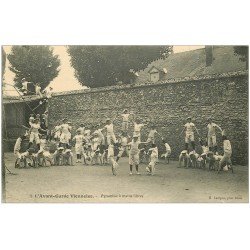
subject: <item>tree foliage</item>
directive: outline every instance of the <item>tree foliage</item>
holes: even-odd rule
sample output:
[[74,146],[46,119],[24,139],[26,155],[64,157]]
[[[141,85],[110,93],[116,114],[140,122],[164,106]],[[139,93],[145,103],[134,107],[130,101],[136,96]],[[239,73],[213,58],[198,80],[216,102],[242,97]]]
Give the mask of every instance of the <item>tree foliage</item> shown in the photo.
[[7,57],[11,65],[10,70],[15,73],[14,83],[16,87],[18,87],[21,91],[22,83],[22,79],[25,78],[26,82],[34,83],[30,85],[32,86],[31,91],[34,90],[34,84],[38,83],[39,83],[42,89],[46,88],[51,81],[58,75],[59,71],[58,67],[60,66],[60,61],[57,55],[53,55],[53,48],[49,46],[13,46],[10,53]]
[[249,50],[248,46],[234,46],[234,53],[239,56],[239,59],[244,62],[246,62],[246,69],[248,69],[249,58],[248,56]]
[[71,57],[71,64],[75,70],[75,76],[81,84],[90,87],[99,87],[113,85],[120,81],[124,83],[131,83],[135,77],[135,72],[146,68],[148,64],[157,59],[167,57],[172,51],[172,46],[68,46],[68,52]]
[[3,76],[5,71],[6,59],[6,54],[2,46],[2,78]]

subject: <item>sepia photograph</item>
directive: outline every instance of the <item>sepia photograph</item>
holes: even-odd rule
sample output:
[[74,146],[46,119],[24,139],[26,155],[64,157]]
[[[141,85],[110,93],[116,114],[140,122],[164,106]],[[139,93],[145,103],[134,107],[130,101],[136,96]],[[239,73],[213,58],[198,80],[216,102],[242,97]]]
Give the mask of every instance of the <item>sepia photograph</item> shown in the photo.
[[2,203],[245,203],[249,203],[248,134],[248,108],[249,46],[235,45],[98,45],[5,45],[1,47],[2,67]]

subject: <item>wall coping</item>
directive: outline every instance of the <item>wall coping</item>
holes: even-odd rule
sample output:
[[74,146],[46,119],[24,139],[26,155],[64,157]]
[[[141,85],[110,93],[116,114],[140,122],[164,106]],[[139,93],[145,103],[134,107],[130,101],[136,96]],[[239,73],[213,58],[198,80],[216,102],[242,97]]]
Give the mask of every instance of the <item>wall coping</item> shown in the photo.
[[68,91],[54,93],[52,98],[56,96],[59,96],[72,95],[85,93],[84,94],[99,92],[103,92],[115,90],[129,89],[140,88],[156,86],[159,86],[171,83],[180,83],[192,81],[197,81],[214,79],[218,79],[231,77],[244,76],[248,75],[248,70],[245,70],[241,71],[229,72],[225,73],[208,75],[192,76],[185,77],[179,78],[173,78],[157,82],[158,83],[146,83],[126,84],[118,85],[102,87],[97,88],[87,89]]

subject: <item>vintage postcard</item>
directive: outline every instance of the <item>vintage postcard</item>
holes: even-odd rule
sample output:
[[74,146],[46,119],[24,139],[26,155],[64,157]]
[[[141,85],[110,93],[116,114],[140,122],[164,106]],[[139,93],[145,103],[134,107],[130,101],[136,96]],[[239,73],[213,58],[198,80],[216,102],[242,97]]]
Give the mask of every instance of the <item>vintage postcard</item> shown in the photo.
[[11,203],[243,203],[249,203],[248,150],[248,59],[248,46],[175,46],[171,45],[153,46],[86,46],[82,45],[56,46],[7,45],[2,47],[2,202]]

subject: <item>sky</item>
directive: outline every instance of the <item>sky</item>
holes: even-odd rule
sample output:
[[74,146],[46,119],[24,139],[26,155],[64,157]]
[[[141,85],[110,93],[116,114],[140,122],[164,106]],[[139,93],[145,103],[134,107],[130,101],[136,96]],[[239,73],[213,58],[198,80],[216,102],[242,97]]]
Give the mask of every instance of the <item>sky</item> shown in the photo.
[[[70,58],[66,50],[66,46],[53,46],[55,54],[59,55],[59,58],[61,62],[60,71],[57,77],[51,82],[49,86],[53,87],[53,91],[56,92],[67,91],[74,90],[83,89],[84,87],[80,85],[80,84],[74,75],[74,69],[71,67],[70,62]],[[6,67],[4,77],[4,82],[10,85],[7,85],[6,85],[4,93],[6,95],[18,95],[17,93],[11,85],[12,85],[13,85],[14,73],[9,70],[10,65],[7,59],[6,61]],[[174,49],[174,53],[178,53],[182,52],[202,48],[205,46],[174,46],[173,51]],[[11,52],[11,46],[3,46],[4,49],[7,55]]]

